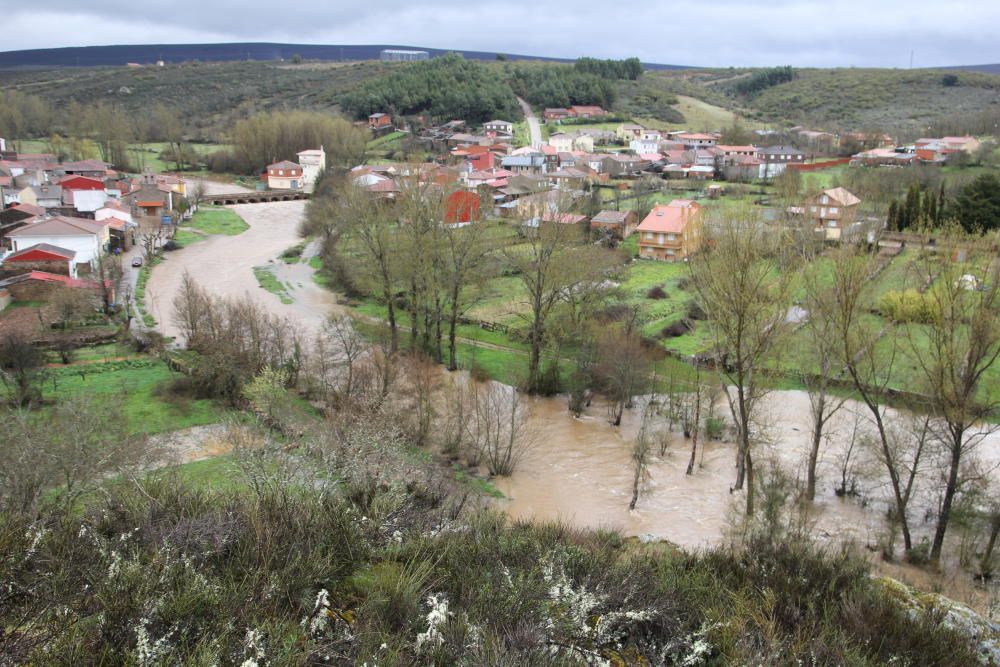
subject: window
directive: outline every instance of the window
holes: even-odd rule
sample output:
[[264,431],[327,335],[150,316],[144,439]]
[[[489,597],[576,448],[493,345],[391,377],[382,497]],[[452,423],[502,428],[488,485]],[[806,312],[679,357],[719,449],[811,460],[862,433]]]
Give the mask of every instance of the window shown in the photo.
[[838,208],[836,207],[831,207],[829,210],[830,214],[833,215],[837,214],[838,212]]
[[645,235],[646,240],[652,241],[654,237],[654,234],[651,232],[647,232]]
[[282,176],[284,175],[284,170],[279,170],[279,175]]
[[821,203],[825,205],[829,203],[829,198],[827,195],[823,195]]
[[672,233],[668,234],[667,235],[667,240],[670,241],[674,241],[677,239],[677,235]]

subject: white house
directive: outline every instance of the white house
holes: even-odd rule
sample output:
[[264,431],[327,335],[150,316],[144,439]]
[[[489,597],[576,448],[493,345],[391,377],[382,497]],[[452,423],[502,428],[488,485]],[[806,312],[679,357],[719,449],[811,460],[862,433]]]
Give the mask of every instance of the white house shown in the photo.
[[321,172],[325,169],[326,163],[326,155],[322,144],[319,149],[311,149],[302,151],[297,153],[298,159],[298,163],[302,169],[302,188],[310,192],[314,187]]
[[484,133],[492,133],[510,135],[514,135],[514,126],[512,122],[501,120],[492,120],[484,123]]
[[659,149],[659,139],[635,139],[629,142],[629,149],[639,155],[644,155],[658,153]]
[[267,181],[269,189],[276,189],[297,190],[302,188],[303,173],[303,169],[299,164],[287,160],[272,164],[267,166]]
[[96,261],[107,247],[110,240],[110,232],[107,224],[103,222],[63,216],[56,216],[49,218],[35,218],[32,222],[11,232],[7,236],[11,241],[15,252],[43,243],[74,251],[76,266],[87,265],[89,270],[96,268]]

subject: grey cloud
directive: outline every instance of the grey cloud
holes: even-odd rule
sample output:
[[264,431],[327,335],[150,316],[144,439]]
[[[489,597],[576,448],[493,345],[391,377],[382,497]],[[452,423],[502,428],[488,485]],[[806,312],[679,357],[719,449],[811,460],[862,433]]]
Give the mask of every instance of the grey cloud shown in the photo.
[[641,57],[645,61],[709,66],[788,64],[803,66],[908,66],[912,49],[916,66],[984,63],[1000,61],[1000,3],[984,0],[958,0],[947,3],[905,0],[770,0],[766,2],[735,0],[610,3],[605,0],[579,0],[575,3],[551,3],[540,0],[509,0],[490,4],[453,0],[310,3],[282,6],[255,0],[233,3],[211,3],[183,0],[134,6],[123,12],[121,3],[96,0],[85,4],[56,0],[33,12],[24,3],[5,14],[5,49],[97,44],[214,41],[270,41],[320,43],[390,43],[553,56]]

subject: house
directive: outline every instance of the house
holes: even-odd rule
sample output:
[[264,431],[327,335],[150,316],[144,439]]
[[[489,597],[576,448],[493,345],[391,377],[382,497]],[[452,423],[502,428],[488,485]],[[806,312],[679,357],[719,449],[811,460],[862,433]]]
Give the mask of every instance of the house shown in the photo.
[[943,150],[951,152],[961,152],[972,153],[980,149],[982,144],[979,140],[972,136],[950,136],[952,137],[932,138],[923,138],[919,139],[914,143],[917,149],[928,147],[929,145],[941,146]]
[[61,163],[56,170],[68,175],[76,175],[99,179],[103,179],[109,175],[109,163],[93,159]]
[[2,245],[0,245],[0,251],[5,247],[9,249],[10,243],[6,237],[8,233],[26,224],[33,218],[37,216],[41,216],[45,214],[45,209],[28,204],[16,204],[0,211],[0,240],[2,240]]
[[128,206],[114,200],[110,200],[103,206],[94,212],[95,221],[105,221],[109,227],[111,248],[125,250],[131,248],[135,243],[135,231],[138,226],[132,216]]
[[794,147],[778,145],[780,146],[771,146],[759,149],[758,156],[763,162],[760,175],[761,178],[770,178],[778,175],[784,171],[788,164],[800,164],[806,162],[806,154],[802,151]]
[[394,179],[385,175],[368,172],[364,172],[352,177],[352,182],[355,186],[365,190],[374,196],[381,199],[393,199],[399,192],[399,188]]
[[673,139],[683,144],[686,149],[690,150],[701,149],[711,147],[716,145],[717,139],[715,135],[703,133],[694,133],[685,132],[676,134]]
[[62,193],[62,188],[58,185],[52,185],[45,184],[25,187],[18,193],[20,203],[32,205],[47,209],[52,208],[59,208],[63,206]]
[[104,221],[97,221],[65,216],[55,216],[50,218],[37,218],[8,234],[12,247],[15,252],[40,244],[46,244],[75,252],[76,271],[88,272],[96,268],[96,262],[109,246],[110,234],[108,224]]
[[546,108],[543,114],[544,121],[560,121],[572,117],[572,113],[568,109],[562,108]]
[[555,153],[576,151],[591,152],[594,150],[594,141],[591,136],[577,133],[573,134],[558,133],[550,136],[548,145],[555,149]]
[[459,190],[451,193],[446,199],[445,206],[444,223],[449,226],[460,227],[468,225],[481,219],[481,200],[479,195],[473,192]]
[[737,154],[730,156],[721,158],[721,165],[719,168],[723,177],[728,181],[739,182],[748,182],[760,178],[761,170],[764,163],[760,158],[753,156]]
[[639,257],[670,261],[685,260],[700,248],[702,237],[702,223],[699,204],[690,200],[673,200],[669,204],[656,206],[637,228]]
[[640,155],[658,153],[659,149],[659,139],[639,139],[634,139],[629,142],[629,149],[633,152]]
[[643,138],[642,137],[644,129],[643,126],[636,124],[629,124],[623,123],[616,128],[615,136],[622,142],[627,144],[630,140]]
[[[894,148],[874,148],[855,154],[851,159],[850,165],[877,166],[906,166],[914,164],[918,161],[918,153],[905,150],[898,150]],[[930,155],[926,161],[933,161],[933,155]]]
[[724,145],[720,144],[715,146],[723,157],[731,157],[740,155],[744,156],[757,157],[758,150],[756,146],[750,145]]
[[308,191],[312,191],[320,175],[324,170],[326,166],[326,155],[322,144],[319,149],[309,149],[298,152],[298,163],[302,169],[302,188]]
[[637,216],[635,210],[618,211],[606,210],[602,210],[591,219],[591,230],[605,230],[619,238],[623,239],[628,237],[635,231]]
[[392,121],[390,116],[385,113],[377,112],[368,116],[368,126],[370,130],[377,131],[384,130],[392,127]]
[[483,127],[485,134],[500,134],[509,136],[513,136],[514,132],[514,125],[512,122],[501,120],[492,120],[485,123]]
[[599,106],[591,105],[574,105],[567,108],[572,117],[588,119],[589,118],[596,118],[609,115],[608,112]]
[[297,190],[301,188],[303,183],[303,169],[299,164],[286,160],[278,162],[267,166],[267,184],[269,189]]
[[501,164],[502,168],[517,174],[522,174],[539,175],[545,173],[547,160],[545,154],[539,153],[516,155],[507,156],[502,159]]
[[599,165],[599,169],[594,169],[600,173],[606,174],[611,178],[617,178],[634,176],[649,166],[650,162],[638,156],[621,154],[592,155],[592,164],[595,158]]
[[140,179],[131,184],[131,189],[121,197],[122,202],[129,207],[133,218],[146,218],[148,222],[161,223],[164,216],[169,216],[172,210],[174,192],[170,186],[165,185],[161,186],[157,182],[158,175],[153,173],[148,166],[143,172]]
[[803,208],[805,215],[812,220],[817,231],[825,230],[825,239],[830,240],[839,240],[842,230],[854,222],[857,218],[857,210],[861,200],[851,192],[842,187],[825,190],[807,200]]
[[60,180],[59,184],[62,189],[62,203],[67,206],[71,206],[81,213],[92,213],[102,206],[108,198],[103,180],[83,176],[71,175]]
[[0,269],[0,277],[8,277],[34,271],[40,271],[77,278],[77,273],[75,260],[76,252],[72,250],[45,243],[39,243],[14,252],[4,257]]
[[94,294],[94,306],[106,301],[105,306],[114,302],[114,284],[110,279],[103,282],[98,281],[77,279],[66,275],[50,273],[42,271],[31,271],[26,273],[16,275],[0,280],[0,290],[7,290],[14,301],[46,301],[52,298],[56,291],[67,288],[86,290]]

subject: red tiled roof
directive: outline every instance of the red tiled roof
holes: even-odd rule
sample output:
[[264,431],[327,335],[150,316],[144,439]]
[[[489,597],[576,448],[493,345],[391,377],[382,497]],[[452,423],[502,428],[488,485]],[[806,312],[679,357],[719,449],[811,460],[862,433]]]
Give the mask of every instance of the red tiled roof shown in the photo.
[[652,210],[636,229],[641,232],[674,233],[682,233],[691,217],[700,210],[700,206],[691,200],[674,200],[668,204],[655,206]]

